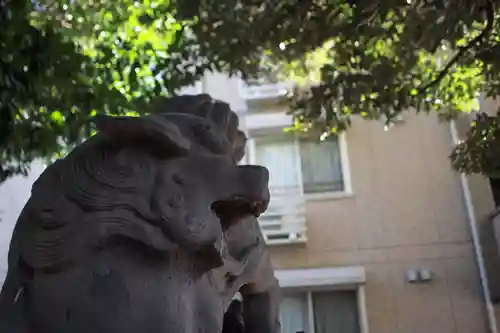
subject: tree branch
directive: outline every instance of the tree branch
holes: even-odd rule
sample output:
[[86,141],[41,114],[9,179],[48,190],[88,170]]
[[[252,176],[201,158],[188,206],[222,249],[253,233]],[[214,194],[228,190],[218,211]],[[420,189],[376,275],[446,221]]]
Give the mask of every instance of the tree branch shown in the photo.
[[481,32],[481,33],[465,46],[461,47],[458,51],[453,57],[439,73],[437,77],[433,80],[424,86],[418,89],[420,93],[422,93],[437,84],[447,75],[449,71],[457,62],[461,58],[471,49],[476,45],[483,42],[486,37],[490,34],[493,28],[494,22],[494,10],[491,1],[487,1],[485,5],[486,17],[487,15],[485,28]]

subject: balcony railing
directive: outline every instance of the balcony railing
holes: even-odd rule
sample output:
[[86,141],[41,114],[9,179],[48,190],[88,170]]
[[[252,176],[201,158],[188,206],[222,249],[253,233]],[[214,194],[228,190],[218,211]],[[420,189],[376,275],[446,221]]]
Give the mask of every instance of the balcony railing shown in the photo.
[[293,85],[291,82],[271,83],[255,83],[249,84],[242,82],[240,89],[240,94],[242,98],[248,101],[256,101],[276,99],[280,99],[286,97],[289,92],[293,89]]
[[307,241],[306,227],[305,202],[303,195],[293,192],[292,193],[271,195],[271,201],[268,210],[259,219],[260,225],[265,238],[269,245],[300,243]]

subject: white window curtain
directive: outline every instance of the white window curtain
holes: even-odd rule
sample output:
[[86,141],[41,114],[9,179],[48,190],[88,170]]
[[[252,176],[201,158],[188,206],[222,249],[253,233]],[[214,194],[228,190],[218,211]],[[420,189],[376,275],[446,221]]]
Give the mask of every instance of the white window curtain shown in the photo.
[[332,138],[320,143],[309,140],[300,140],[300,149],[302,176],[304,192],[309,193],[336,191],[340,191],[344,189],[342,172],[340,151],[337,138]]
[[255,163],[267,167],[270,173],[270,179],[269,184],[271,193],[275,195],[281,195],[297,191],[301,188],[299,173],[300,173],[299,154],[296,143],[293,137],[287,138],[274,139],[260,138],[255,140]]
[[289,333],[308,332],[309,330],[308,314],[307,297],[307,293],[302,293],[298,294],[289,294],[284,296],[282,300],[280,308],[281,333]]

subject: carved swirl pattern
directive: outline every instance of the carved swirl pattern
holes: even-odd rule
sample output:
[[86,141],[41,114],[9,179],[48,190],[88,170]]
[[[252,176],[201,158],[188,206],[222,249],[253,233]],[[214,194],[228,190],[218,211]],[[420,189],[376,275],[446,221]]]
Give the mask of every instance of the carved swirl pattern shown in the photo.
[[63,182],[65,186],[65,193],[73,200],[84,209],[97,210],[107,210],[123,206],[129,209],[138,210],[139,214],[146,216],[150,215],[149,209],[144,201],[148,198],[154,186],[155,169],[152,158],[144,153],[129,149],[102,149],[95,149],[83,156],[76,156],[67,159]]
[[[162,233],[154,224],[159,224],[162,217],[152,212],[150,203],[155,185],[156,171],[161,162],[144,153],[134,149],[115,149],[105,146],[97,139],[78,148],[66,158],[48,168],[33,188],[33,199],[27,204],[29,215],[24,218],[29,227],[21,245],[23,259],[34,268],[54,268],[79,259],[77,257],[88,252],[92,247],[113,234],[120,234],[143,242],[160,250],[164,250],[171,245],[167,240],[161,237]],[[54,187],[53,196],[46,196],[49,187]]]

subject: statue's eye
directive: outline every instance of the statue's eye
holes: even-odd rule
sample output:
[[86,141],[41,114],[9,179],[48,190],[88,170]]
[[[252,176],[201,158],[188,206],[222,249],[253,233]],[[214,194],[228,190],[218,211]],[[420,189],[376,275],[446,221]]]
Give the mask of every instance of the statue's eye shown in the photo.
[[225,136],[223,132],[218,130],[215,126],[207,122],[197,123],[193,128],[194,137],[197,143],[216,154],[226,154],[229,152],[230,146],[228,141]]
[[194,130],[195,134],[205,136],[209,133],[213,132],[213,127],[210,123],[206,122],[201,122],[203,123],[196,124],[193,128],[193,132]]

